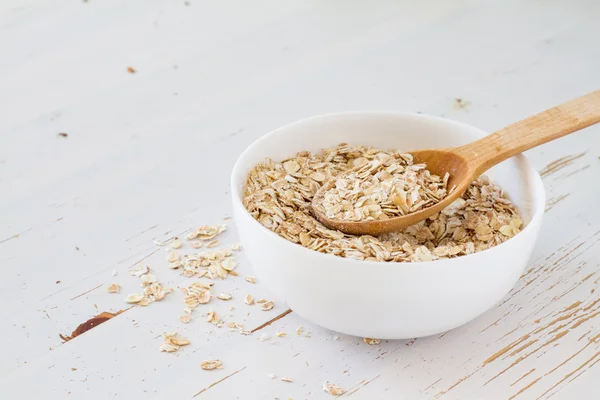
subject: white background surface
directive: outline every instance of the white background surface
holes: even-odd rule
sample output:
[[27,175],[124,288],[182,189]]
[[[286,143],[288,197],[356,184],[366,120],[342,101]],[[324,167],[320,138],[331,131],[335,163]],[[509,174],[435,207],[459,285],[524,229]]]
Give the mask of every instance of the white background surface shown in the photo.
[[[3,336],[0,361],[0,390],[8,398],[108,398],[188,398],[208,387],[196,399],[327,399],[320,384],[327,379],[349,390],[344,399],[483,399],[592,398],[597,394],[600,353],[600,316],[599,265],[600,217],[597,212],[600,129],[594,126],[527,154],[543,175],[549,201],[542,232],[526,274],[501,304],[466,326],[438,336],[368,346],[359,338],[332,339],[334,334],[305,322],[292,313],[249,337],[219,329],[199,319],[186,326],[178,323],[182,300],[180,292],[147,308],[134,308],[64,345],[57,334],[67,334],[98,312],[123,310],[125,294],[136,290],[138,283],[126,270],[142,258],[165,284],[190,283],[166,267],[165,250],[153,244],[202,224],[219,223],[229,214],[228,175],[237,155],[257,137],[285,123],[314,114],[343,110],[376,109],[417,111],[467,122],[489,131],[600,87],[599,3],[595,1],[464,1],[442,2],[376,1],[209,1],[109,0],[69,1],[5,0],[0,5],[0,282],[0,330]],[[177,329],[193,343],[175,354],[158,353],[160,334]],[[247,311],[240,302],[250,285],[240,279],[218,283],[237,297],[235,314],[242,319]],[[256,327],[286,311],[280,305],[268,313],[252,310],[245,323],[247,328]],[[222,371],[202,371],[200,361],[217,357],[225,362]],[[263,330],[273,336],[277,328],[289,332],[275,344],[256,340]],[[105,288],[113,281],[124,286],[121,295],[106,294]],[[260,284],[250,287],[256,298],[270,296]],[[237,242],[232,220],[223,241]],[[294,379],[291,384],[267,378],[268,372]],[[298,325],[311,332],[311,339],[294,335]],[[251,267],[241,256],[240,274],[251,274]],[[466,100],[466,107],[456,107],[456,97]],[[226,313],[224,306],[214,303],[218,312]]]

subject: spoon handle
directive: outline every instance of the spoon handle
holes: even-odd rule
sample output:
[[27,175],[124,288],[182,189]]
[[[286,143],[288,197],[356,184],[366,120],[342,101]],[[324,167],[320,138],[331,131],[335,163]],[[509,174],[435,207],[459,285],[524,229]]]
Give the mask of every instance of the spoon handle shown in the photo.
[[593,92],[562,104],[517,122],[474,142],[454,149],[468,161],[475,175],[478,176],[495,165],[507,159],[537,146],[600,122],[600,89]]

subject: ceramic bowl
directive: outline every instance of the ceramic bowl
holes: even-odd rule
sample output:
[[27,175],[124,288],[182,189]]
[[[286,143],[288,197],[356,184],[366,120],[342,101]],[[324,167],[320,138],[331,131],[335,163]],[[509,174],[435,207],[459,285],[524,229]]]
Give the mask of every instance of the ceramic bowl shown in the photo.
[[392,112],[347,112],[318,116],[298,121],[268,133],[248,147],[235,163],[231,178],[234,216],[244,250],[260,282],[268,287],[276,297],[303,318],[335,331],[351,335],[384,339],[403,339],[437,334],[467,323],[497,304],[516,283],[528,262],[536,240],[544,211],[545,193],[541,178],[523,155],[515,156],[485,173],[492,181],[502,187],[518,209],[526,225],[522,232],[500,245],[481,252],[453,259],[414,263],[390,263],[353,260],[312,251],[283,239],[257,222],[244,208],[241,197],[246,176],[253,166],[268,157],[278,161],[303,150],[315,151],[344,142],[354,145],[362,144],[387,149],[413,150],[427,148],[442,148],[463,145],[488,134],[478,128],[450,120],[419,114]]

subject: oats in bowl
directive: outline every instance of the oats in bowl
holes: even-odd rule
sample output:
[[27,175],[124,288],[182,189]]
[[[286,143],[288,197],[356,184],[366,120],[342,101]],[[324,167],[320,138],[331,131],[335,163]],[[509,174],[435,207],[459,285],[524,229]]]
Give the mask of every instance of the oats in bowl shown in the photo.
[[433,205],[442,200],[447,194],[448,173],[442,178],[429,172],[425,164],[414,164],[412,155],[395,152],[388,153],[374,149],[368,149],[364,156],[350,160],[353,168],[348,172],[339,175],[328,183],[326,189],[317,193],[313,202],[328,218],[343,221],[357,221],[380,220],[416,212]]
[[324,184],[331,182],[331,186],[317,202],[329,216],[350,221],[388,218],[414,212],[440,202],[452,188],[447,188],[448,176],[442,177],[431,174],[423,164],[414,164],[410,155],[363,146],[350,146],[341,143],[338,147],[323,149],[320,153],[300,152],[294,157],[278,162],[267,159],[252,168],[246,180],[243,195],[243,205],[257,221],[283,238],[315,251],[358,260],[407,262],[430,261],[470,254],[498,245],[518,233],[523,225],[515,207],[504,195],[501,189],[483,177],[472,183],[464,195],[441,212],[400,232],[389,233],[378,237],[349,235],[327,228],[316,220],[311,213],[311,202],[317,191]]

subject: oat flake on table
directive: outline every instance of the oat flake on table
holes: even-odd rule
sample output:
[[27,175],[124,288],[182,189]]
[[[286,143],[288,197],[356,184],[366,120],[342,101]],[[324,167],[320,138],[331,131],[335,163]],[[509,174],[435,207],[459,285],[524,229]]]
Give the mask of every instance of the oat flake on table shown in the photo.
[[223,364],[221,360],[205,360],[201,362],[201,368],[204,370],[213,370],[217,369],[222,368]]
[[345,393],[345,390],[343,389],[339,386],[329,382],[324,382],[322,388],[325,392],[331,395],[337,396],[341,395]]
[[164,333],[164,340],[161,344],[159,348],[160,352],[173,352],[178,351],[179,347],[188,345],[190,342],[187,338],[181,337],[175,332]]
[[319,187],[330,179],[363,163],[379,159],[383,160],[397,153],[360,146],[350,146],[342,144],[337,147],[326,149],[318,153],[300,152],[293,157],[278,162],[268,159],[258,164],[250,171],[244,187],[243,204],[253,217],[266,227],[285,239],[313,250],[342,257],[373,261],[415,262],[457,257],[481,251],[500,244],[518,233],[523,225],[514,205],[504,195],[501,189],[483,177],[472,183],[464,195],[441,212],[400,232],[395,232],[377,237],[345,235],[341,232],[328,229],[313,217],[310,210],[312,200]]
[[364,342],[369,345],[377,345],[381,342],[380,341],[379,339],[371,338],[363,338]]
[[119,284],[113,283],[107,287],[107,292],[110,293],[119,293],[121,288],[121,287]]

